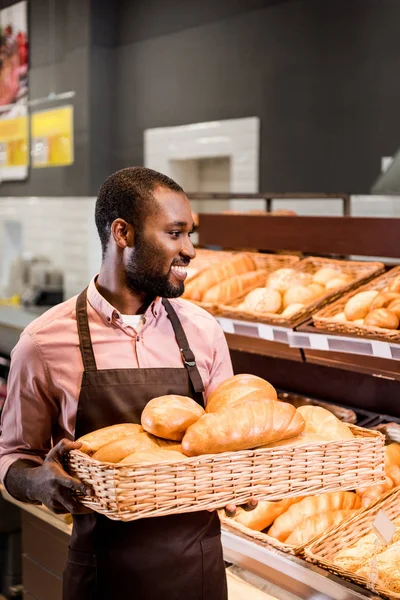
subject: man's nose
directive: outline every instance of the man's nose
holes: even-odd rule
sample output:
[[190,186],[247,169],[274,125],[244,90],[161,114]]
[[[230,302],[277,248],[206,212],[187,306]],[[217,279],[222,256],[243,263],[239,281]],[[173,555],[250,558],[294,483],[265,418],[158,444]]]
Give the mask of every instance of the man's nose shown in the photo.
[[191,240],[188,235],[187,239],[183,245],[180,252],[182,256],[186,256],[192,260],[196,257],[196,252]]

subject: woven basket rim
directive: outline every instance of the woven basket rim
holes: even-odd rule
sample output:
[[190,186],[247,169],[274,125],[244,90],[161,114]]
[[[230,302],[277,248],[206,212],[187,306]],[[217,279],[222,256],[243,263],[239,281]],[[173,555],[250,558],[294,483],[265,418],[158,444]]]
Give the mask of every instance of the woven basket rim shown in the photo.
[[258,454],[275,456],[299,449],[305,450],[309,447],[313,448],[337,445],[345,446],[353,444],[354,440],[370,438],[384,439],[384,435],[380,431],[367,429],[353,424],[346,424],[355,434],[360,433],[352,438],[345,440],[314,441],[294,446],[282,446],[266,448],[261,446],[256,448],[236,451],[232,451],[210,454],[204,454],[187,458],[177,461],[164,461],[161,463],[143,463],[139,464],[119,463],[115,463],[103,461],[99,461],[78,449],[71,450],[69,454],[83,459],[91,464],[99,466],[111,467],[117,471],[125,468],[133,469],[136,467],[141,470],[144,468],[152,468],[162,466],[174,466],[185,465],[192,462],[194,467],[200,462],[208,462],[215,459],[220,460],[232,458]]

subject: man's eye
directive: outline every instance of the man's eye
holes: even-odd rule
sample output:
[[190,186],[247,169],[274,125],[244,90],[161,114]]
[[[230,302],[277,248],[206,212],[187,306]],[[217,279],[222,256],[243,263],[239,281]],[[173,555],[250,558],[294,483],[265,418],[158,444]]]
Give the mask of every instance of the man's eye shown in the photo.
[[190,238],[194,232],[195,231],[190,231],[188,234]]
[[176,238],[178,238],[180,236],[181,232],[177,231],[173,232],[170,232],[170,235]]

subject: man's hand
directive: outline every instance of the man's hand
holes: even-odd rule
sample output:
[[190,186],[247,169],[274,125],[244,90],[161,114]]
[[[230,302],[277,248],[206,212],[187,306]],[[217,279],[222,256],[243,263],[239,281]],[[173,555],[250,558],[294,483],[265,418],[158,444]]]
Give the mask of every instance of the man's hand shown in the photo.
[[[246,503],[242,505],[240,505],[240,508],[244,509],[245,511],[249,511],[253,510],[257,507],[258,503],[258,500],[254,498],[250,498],[250,500]],[[237,506],[234,504],[228,504],[225,508],[225,512],[228,517],[234,517],[237,511]]]
[[80,448],[82,444],[64,439],[51,449],[42,465],[34,468],[30,468],[27,476],[28,496],[31,501],[39,501],[52,511],[58,514],[69,512],[73,514],[79,514],[86,513],[91,511],[78,502],[75,498],[76,494],[90,495],[92,493],[91,488],[79,480],[71,476],[64,470],[62,461],[64,456],[71,450]]

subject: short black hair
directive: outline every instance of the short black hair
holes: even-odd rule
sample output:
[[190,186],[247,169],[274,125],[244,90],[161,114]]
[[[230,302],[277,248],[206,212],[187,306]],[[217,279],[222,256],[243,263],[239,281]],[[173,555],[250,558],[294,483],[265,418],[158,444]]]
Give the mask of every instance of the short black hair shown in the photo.
[[176,192],[183,192],[183,190],[177,183],[167,176],[149,168],[139,167],[128,167],[120,170],[108,177],[99,190],[95,210],[95,220],[101,243],[103,258],[105,254],[111,231],[111,225],[115,219],[119,218],[123,219],[137,230],[141,230],[146,216],[151,210],[154,203],[153,191],[156,186],[162,186]]

